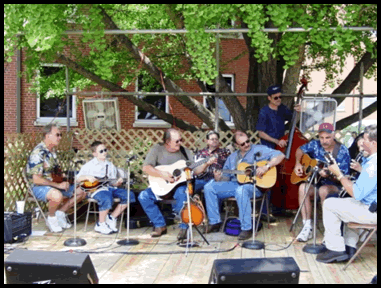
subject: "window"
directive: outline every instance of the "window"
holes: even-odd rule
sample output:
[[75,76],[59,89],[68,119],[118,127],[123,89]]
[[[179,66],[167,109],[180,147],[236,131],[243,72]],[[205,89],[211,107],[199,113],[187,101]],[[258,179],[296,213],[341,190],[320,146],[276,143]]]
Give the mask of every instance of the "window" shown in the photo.
[[[66,94],[62,97],[49,97],[51,90],[50,88],[44,89],[40,84],[38,96],[36,103],[36,114],[37,118],[33,125],[37,125],[36,126],[49,124],[53,121],[61,126],[67,126],[67,115]],[[57,76],[59,72],[65,70],[65,66],[58,64],[43,64],[42,68],[36,72],[43,78],[47,78]],[[76,119],[76,96],[71,94],[69,107],[70,125],[73,126],[78,126]],[[39,80],[43,82],[43,79]]]
[[[172,126],[163,120],[157,118],[157,116],[150,113],[135,105],[135,122],[133,127],[158,127],[169,128]],[[136,91],[153,92],[163,92],[162,86],[155,80],[153,78],[146,75],[139,75],[136,84]],[[169,114],[168,96],[140,95],[138,97],[148,103],[154,105],[161,110]]]
[[[219,115],[227,124],[227,125],[231,126],[233,125],[233,121],[229,111],[223,102],[221,98],[220,98],[218,102],[219,111]],[[223,74],[223,76],[228,85],[230,86],[232,91],[234,92],[234,75],[232,74]],[[215,92],[215,85],[210,85],[206,84],[206,88],[208,92]],[[212,110],[207,100],[207,98],[205,95],[204,100],[204,105],[208,110],[212,111]],[[215,101],[214,96],[210,98],[212,102],[215,103]]]
[[[362,109],[364,109],[376,101],[377,101],[377,98],[375,97],[365,97],[363,98]],[[358,110],[360,107],[360,98],[357,99],[359,99],[358,102]]]

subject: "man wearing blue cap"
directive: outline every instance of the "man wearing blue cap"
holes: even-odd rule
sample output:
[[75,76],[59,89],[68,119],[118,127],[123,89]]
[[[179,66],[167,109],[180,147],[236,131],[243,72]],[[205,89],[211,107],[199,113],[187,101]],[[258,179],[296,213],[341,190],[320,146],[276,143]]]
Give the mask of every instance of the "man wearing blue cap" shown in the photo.
[[[278,85],[272,85],[267,90],[269,104],[265,106],[260,110],[257,124],[255,129],[259,131],[259,136],[261,139],[261,144],[273,149],[277,146],[284,148],[288,142],[279,139],[284,136],[285,132],[285,120],[291,121],[293,112],[289,109],[285,105],[281,103],[281,87]],[[297,112],[301,112],[301,107],[298,103],[294,108]]]

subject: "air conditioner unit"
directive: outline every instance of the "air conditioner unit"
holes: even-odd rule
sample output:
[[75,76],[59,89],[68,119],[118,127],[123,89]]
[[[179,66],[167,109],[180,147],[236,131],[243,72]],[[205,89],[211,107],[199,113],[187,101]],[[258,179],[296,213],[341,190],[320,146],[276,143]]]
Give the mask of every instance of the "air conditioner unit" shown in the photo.
[[318,131],[318,126],[323,123],[327,122],[332,124],[335,129],[336,125],[336,113],[337,103],[335,99],[331,98],[323,97],[325,98],[317,97],[303,97],[301,104],[300,127],[300,131],[303,133],[307,131],[314,132]]
[[106,99],[99,99],[95,100],[87,99],[82,101],[86,129],[93,129],[97,130],[104,129],[115,129],[119,131],[121,129],[120,120],[119,107],[118,102],[118,98],[110,98]]

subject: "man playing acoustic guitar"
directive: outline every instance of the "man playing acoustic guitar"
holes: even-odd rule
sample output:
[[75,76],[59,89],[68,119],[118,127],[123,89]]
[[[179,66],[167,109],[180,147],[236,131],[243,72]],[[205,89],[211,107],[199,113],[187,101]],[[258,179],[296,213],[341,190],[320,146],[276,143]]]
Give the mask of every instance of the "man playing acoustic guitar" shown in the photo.
[[[319,140],[313,140],[297,149],[296,154],[296,164],[294,170],[295,174],[299,177],[303,175],[303,168],[301,161],[303,154],[306,153],[313,158],[321,161],[326,162],[324,155],[326,152],[330,152],[338,164],[341,170],[345,175],[349,173],[350,163],[350,157],[348,149],[343,145],[335,141],[333,124],[327,123],[322,123],[319,127]],[[312,185],[307,193],[309,193],[309,198],[308,196],[301,211],[304,227],[297,237],[297,240],[301,242],[305,242],[312,238],[312,223],[311,219],[312,215],[312,203],[314,187]],[[328,168],[324,168],[319,171],[320,176],[323,177],[317,184],[318,191],[322,204],[328,195],[339,192],[341,187],[340,183],[334,180],[329,178]],[[305,193],[305,190],[307,183],[302,183],[299,187],[299,205],[302,205]]]
[[[244,240],[250,238],[252,233],[252,223],[251,219],[252,211],[250,198],[253,199],[253,183],[240,184],[235,174],[220,173],[222,171],[214,171],[215,179],[205,185],[204,189],[207,212],[210,226],[204,232],[213,232],[218,231],[221,225],[221,219],[218,205],[219,199],[223,199],[235,196],[239,210],[239,219],[241,223],[241,232],[238,237],[238,240]],[[279,151],[274,150],[263,145],[252,145],[247,135],[240,131],[235,133],[233,140],[235,145],[238,150],[232,153],[227,159],[224,165],[223,170],[237,169],[238,165],[244,163],[253,164],[255,156],[257,156],[256,161],[268,160],[268,163],[264,166],[258,167],[254,174],[258,177],[261,178],[272,168],[280,163],[285,158],[284,154]],[[257,188],[256,193],[256,197],[261,197],[262,193]],[[276,173],[273,179],[268,179],[275,182]]]
[[[74,185],[70,185],[68,181],[64,181],[59,183],[53,181],[53,174],[54,170],[58,165],[55,149],[58,145],[62,136],[59,126],[52,124],[44,126],[44,140],[35,147],[29,156],[26,168],[26,175],[33,192],[36,198],[41,201],[48,202],[49,214],[47,218],[47,225],[52,232],[62,232],[62,228],[66,229],[71,227],[71,225],[66,219],[66,211],[74,205],[73,190],[74,192]],[[77,189],[77,204],[85,198],[85,194],[81,189]],[[71,199],[62,205],[64,198],[69,198]]]
[[[99,211],[99,220],[95,225],[94,230],[102,234],[110,234],[119,230],[116,227],[117,218],[127,207],[127,194],[126,190],[118,187],[122,185],[123,181],[123,177],[116,178],[121,171],[116,168],[110,161],[106,160],[107,154],[107,148],[99,141],[94,141],[91,145],[94,158],[82,166],[77,176],[77,182],[87,181],[92,183],[99,182],[99,179],[107,177],[109,181],[114,182],[113,186],[106,185],[98,189],[89,196],[98,201]],[[112,207],[114,197],[115,198],[120,198],[120,202],[115,209],[112,214],[107,214]],[[137,202],[134,193],[130,190],[130,203]]]
[[[173,184],[174,187],[167,193],[174,192],[173,197],[176,201],[172,208],[174,212],[178,215],[187,199],[186,193],[186,184],[180,184],[178,187],[176,184],[180,178],[167,171],[159,170],[157,166],[176,164],[180,159],[188,161],[193,164],[193,156],[191,151],[181,146],[182,139],[178,130],[171,128],[166,131],[164,135],[163,143],[154,145],[147,155],[143,165],[143,171],[150,176],[158,179],[165,183]],[[150,187],[140,193],[138,199],[143,209],[153,224],[154,230],[150,237],[159,237],[167,232],[165,219],[162,214],[157,205],[157,203],[161,198],[153,192],[152,185],[151,183]],[[210,158],[208,162],[201,165],[193,170],[196,175],[200,173],[206,169],[205,165],[210,165],[218,160],[215,158]],[[184,223],[180,223],[180,231],[177,237],[178,240],[186,239],[186,234],[188,225]]]

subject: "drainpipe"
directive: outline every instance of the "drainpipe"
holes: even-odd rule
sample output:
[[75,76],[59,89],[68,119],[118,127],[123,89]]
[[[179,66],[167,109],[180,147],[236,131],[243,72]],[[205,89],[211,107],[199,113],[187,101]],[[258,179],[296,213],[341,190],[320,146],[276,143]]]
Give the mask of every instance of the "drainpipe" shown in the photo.
[[18,76],[21,74],[21,48],[19,48],[18,50],[17,48],[16,63],[16,131],[17,133],[21,133],[21,77]]

